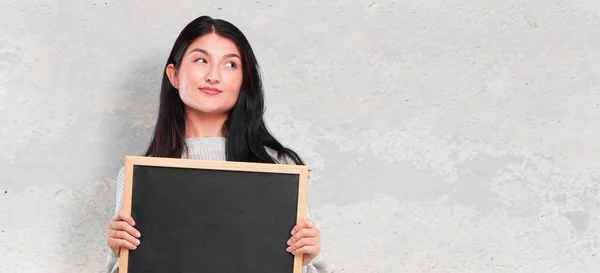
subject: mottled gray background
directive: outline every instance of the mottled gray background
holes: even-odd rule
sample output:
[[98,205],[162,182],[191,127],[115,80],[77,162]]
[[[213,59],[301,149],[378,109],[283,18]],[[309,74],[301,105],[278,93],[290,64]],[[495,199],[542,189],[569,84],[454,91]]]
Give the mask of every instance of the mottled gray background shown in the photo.
[[600,106],[600,1],[433,0],[375,1],[105,1],[31,1],[2,0],[0,10],[0,272],[100,272],[106,258],[105,224],[114,209],[115,179],[126,154],[140,154],[147,145],[156,113],[160,75],[173,42],[183,26],[199,15],[207,14],[234,22],[248,35],[264,72],[270,129],[285,143],[297,150],[314,170],[309,191],[309,203],[323,234],[323,254],[337,272],[594,272],[600,271],[600,133],[598,129]]

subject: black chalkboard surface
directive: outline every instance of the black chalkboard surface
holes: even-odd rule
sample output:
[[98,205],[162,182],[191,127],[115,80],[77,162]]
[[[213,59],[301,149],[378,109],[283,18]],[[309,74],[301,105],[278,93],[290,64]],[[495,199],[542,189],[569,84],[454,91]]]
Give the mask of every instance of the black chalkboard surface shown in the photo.
[[293,226],[306,215],[307,166],[230,162],[127,156],[125,160],[125,181],[123,209],[132,216],[136,223],[135,227],[142,233],[139,247],[132,251],[123,248],[120,253],[120,272],[211,272],[301,273],[302,255],[293,256],[285,250]]

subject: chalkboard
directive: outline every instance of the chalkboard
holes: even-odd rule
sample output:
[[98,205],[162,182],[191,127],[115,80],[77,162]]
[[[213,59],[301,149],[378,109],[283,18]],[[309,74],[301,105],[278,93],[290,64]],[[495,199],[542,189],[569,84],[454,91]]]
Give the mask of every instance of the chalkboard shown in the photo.
[[127,156],[125,160],[125,169],[123,209],[132,216],[141,235],[139,248],[132,251],[122,248],[120,254],[120,272],[221,272],[300,273],[302,268],[302,255],[293,256],[286,249],[291,230],[306,214],[307,167],[295,165],[217,161]]

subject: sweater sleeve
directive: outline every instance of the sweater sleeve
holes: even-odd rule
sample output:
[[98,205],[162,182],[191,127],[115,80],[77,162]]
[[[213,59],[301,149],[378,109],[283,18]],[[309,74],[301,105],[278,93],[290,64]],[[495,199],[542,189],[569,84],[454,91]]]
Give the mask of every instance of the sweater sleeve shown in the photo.
[[[332,273],[335,272],[331,270],[327,264],[321,252],[311,261],[311,262],[302,268],[302,273]],[[277,159],[281,165],[282,164],[295,165],[295,162],[291,158],[286,156],[286,157]],[[307,202],[306,203],[306,218],[307,218],[317,225],[317,224],[313,217]],[[275,155],[275,151],[269,150],[274,155]]]
[[[309,264],[303,267],[303,273],[334,273],[328,267],[322,254],[323,253],[319,253]],[[315,221],[309,209],[308,204],[306,206],[306,217],[312,221],[312,222],[316,222]]]
[[[115,214],[122,209],[123,205],[124,180],[124,165],[118,173],[117,178],[114,215]],[[106,257],[105,273],[117,273],[119,270],[119,257],[115,256],[112,250],[108,247],[107,259]]]

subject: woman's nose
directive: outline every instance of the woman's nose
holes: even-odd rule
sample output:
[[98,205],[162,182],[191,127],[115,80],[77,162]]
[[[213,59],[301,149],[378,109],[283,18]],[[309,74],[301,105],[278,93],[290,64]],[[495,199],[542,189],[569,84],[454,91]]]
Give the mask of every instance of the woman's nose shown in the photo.
[[220,81],[219,75],[218,71],[216,71],[217,69],[213,67],[208,72],[205,78],[206,81],[211,83],[215,83]]

